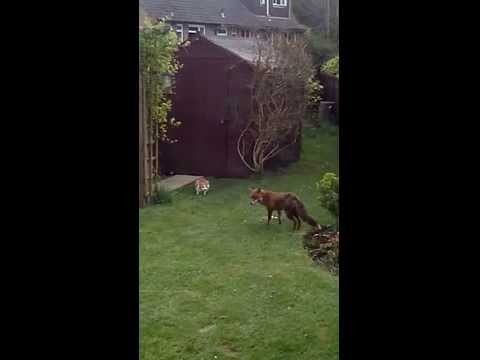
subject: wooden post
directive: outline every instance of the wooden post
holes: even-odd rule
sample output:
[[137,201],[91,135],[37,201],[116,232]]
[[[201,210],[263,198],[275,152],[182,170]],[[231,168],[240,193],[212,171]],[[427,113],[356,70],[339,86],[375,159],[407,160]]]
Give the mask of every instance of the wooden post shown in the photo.
[[157,121],[156,126],[155,147],[155,156],[156,160],[155,165],[155,175],[160,175],[159,156],[159,125]]
[[154,133],[153,124],[154,126],[151,116],[150,108],[148,111],[149,112],[148,121],[148,128],[149,134],[148,138],[149,144],[149,152],[148,156],[149,168],[149,179],[148,177],[149,183],[149,196],[151,196],[153,191],[153,186],[152,188],[153,180],[153,175],[154,171],[153,164],[153,152],[154,150],[153,145],[154,147],[153,141]]
[[149,178],[150,178],[149,174],[150,168],[148,159],[149,157],[149,136],[148,126],[149,112],[146,106],[146,97],[145,84],[143,81],[143,92],[142,90],[143,98],[143,124],[144,146],[144,169],[145,191],[144,195],[147,202],[150,195],[150,182]]
[[138,120],[139,124],[139,207],[143,208],[145,204],[145,174],[144,157],[145,159],[144,144],[145,139],[144,136],[144,119],[143,92],[143,88],[141,72],[139,72],[139,116]]

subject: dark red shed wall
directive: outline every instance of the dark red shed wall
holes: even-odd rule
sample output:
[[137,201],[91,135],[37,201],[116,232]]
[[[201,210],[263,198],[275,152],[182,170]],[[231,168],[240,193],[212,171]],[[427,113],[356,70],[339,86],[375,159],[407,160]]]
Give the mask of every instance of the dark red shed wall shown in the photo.
[[252,68],[246,63],[242,62],[236,64],[230,70],[228,76],[227,117],[228,125],[228,166],[231,175],[240,177],[249,175],[250,173],[240,158],[237,151],[237,142],[241,132],[245,127],[251,115],[251,92]]
[[172,116],[183,123],[179,128],[172,131],[171,137],[178,139],[178,143],[162,146],[162,158],[166,173],[189,174],[196,175],[222,177],[241,177],[250,175],[249,170],[243,165],[236,151],[236,140],[246,121],[250,110],[250,93],[248,89],[248,85],[251,79],[251,70],[249,65],[228,51],[217,46],[205,39],[201,38],[193,41],[191,45],[180,51],[177,57],[183,66],[176,76],[175,93],[172,99]]

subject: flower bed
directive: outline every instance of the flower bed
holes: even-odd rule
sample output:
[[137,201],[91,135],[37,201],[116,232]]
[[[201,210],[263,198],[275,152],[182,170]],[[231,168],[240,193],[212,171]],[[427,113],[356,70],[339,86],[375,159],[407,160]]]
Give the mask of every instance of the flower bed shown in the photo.
[[339,232],[331,227],[327,226],[321,225],[321,229],[316,229],[306,234],[303,242],[306,249],[314,262],[322,264],[331,272],[336,275],[338,275],[339,267],[338,261],[339,247]]

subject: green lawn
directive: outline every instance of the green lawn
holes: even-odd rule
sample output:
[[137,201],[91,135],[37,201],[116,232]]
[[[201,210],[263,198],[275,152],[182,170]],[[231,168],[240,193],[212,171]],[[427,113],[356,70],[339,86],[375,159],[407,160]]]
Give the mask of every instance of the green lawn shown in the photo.
[[303,222],[300,232],[292,232],[292,224],[286,217],[280,226],[274,219],[269,227],[265,224],[266,210],[259,205],[253,207],[249,205],[247,188],[251,185],[259,185],[271,190],[296,192],[304,202],[309,213],[320,223],[331,223],[333,218],[319,205],[314,184],[325,171],[338,171],[338,139],[336,133],[309,129],[305,134],[301,161],[290,166],[285,172],[246,179],[211,179],[211,192],[205,197],[196,197],[191,186],[175,192],[173,204],[154,206],[140,210],[140,348],[141,360],[182,359],[239,359],[252,360],[309,359],[321,360],[338,359],[338,280],[310,260],[302,246],[302,235],[311,228]]

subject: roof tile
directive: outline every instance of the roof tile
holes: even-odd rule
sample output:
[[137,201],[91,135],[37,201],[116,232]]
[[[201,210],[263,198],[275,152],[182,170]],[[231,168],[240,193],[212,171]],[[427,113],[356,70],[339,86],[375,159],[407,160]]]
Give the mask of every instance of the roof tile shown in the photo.
[[[276,28],[284,30],[292,29],[299,30],[306,30],[304,26],[298,23],[294,17],[282,19],[280,18],[270,18],[256,15],[246,8],[240,0],[140,0],[140,5],[150,17],[158,19],[159,18],[168,17],[173,21],[198,23],[234,25],[253,29],[270,28]],[[225,15],[225,18],[220,15],[222,8]]]

